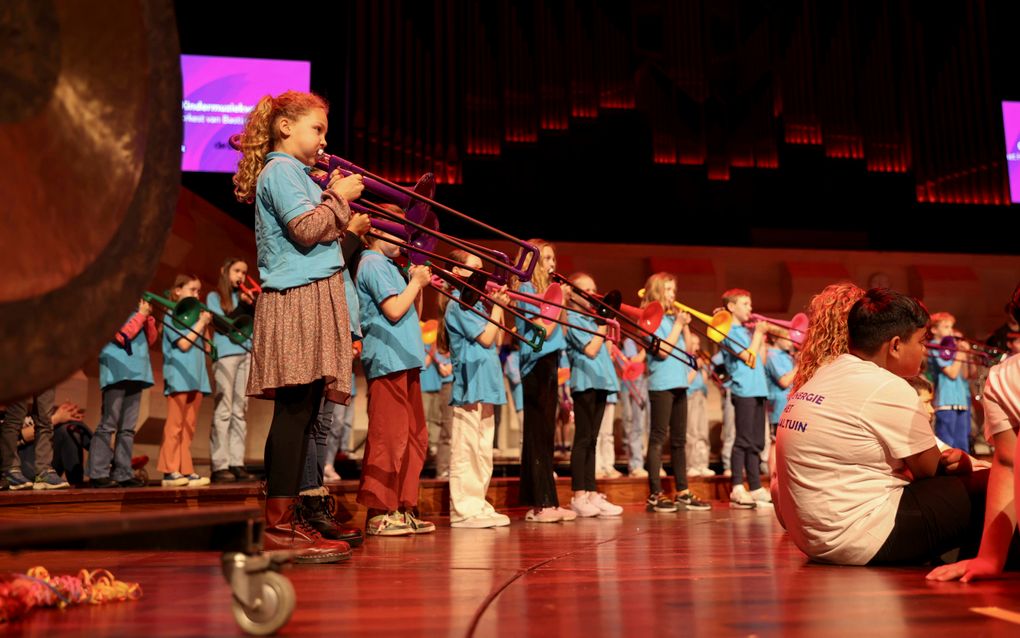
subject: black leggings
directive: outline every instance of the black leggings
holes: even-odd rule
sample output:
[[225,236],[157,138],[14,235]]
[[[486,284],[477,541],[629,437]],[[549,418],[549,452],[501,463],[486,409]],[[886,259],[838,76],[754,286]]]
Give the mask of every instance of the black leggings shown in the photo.
[[324,390],[324,380],[320,379],[313,383],[279,388],[275,390],[274,414],[265,445],[264,460],[267,477],[267,496],[272,498],[279,497],[297,497],[307,452],[309,434],[317,421],[320,403]]
[[591,389],[572,393],[574,408],[575,429],[570,460],[572,490],[596,492],[595,468],[596,444],[606,405],[608,391]]
[[559,356],[558,351],[544,356],[538,360],[533,368],[522,380],[524,404],[520,491],[520,503],[538,508],[558,507],[559,503],[553,473],[553,460],[557,402],[557,379]]
[[686,461],[685,457],[687,416],[686,388],[677,388],[670,390],[649,392],[649,400],[651,427],[646,464],[651,494],[655,494],[662,491],[659,473],[662,463],[662,451],[668,430],[671,452],[671,460],[674,473],[677,493],[687,490]]

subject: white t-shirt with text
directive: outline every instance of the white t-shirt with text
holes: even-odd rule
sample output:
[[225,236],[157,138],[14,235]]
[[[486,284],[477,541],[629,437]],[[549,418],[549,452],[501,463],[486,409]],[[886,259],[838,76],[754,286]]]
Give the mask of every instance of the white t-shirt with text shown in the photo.
[[812,559],[839,564],[863,565],[873,558],[892,531],[903,488],[908,484],[903,459],[936,446],[935,439],[928,417],[915,390],[906,381],[875,364],[846,353],[820,369],[798,392],[792,394],[777,429],[776,452],[780,514],[794,543]]

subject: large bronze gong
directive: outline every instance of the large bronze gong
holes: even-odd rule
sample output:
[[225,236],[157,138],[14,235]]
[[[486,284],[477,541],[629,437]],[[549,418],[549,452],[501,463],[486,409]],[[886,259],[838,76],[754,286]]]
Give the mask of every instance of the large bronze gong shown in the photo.
[[0,7],[0,199],[0,401],[19,397],[60,382],[98,352],[137,305],[138,296],[152,277],[170,228],[178,195],[181,140],[181,85],[178,38],[172,6],[169,1],[6,0]]

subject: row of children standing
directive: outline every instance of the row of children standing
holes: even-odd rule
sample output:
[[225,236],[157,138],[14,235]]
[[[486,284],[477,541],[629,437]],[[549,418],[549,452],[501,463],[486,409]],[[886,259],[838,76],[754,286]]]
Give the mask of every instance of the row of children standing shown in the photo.
[[[88,474],[92,488],[145,486],[132,470],[133,440],[141,405],[142,391],[154,384],[149,349],[162,339],[164,394],[167,398],[167,413],[158,463],[164,487],[199,486],[208,484],[211,480],[195,472],[190,449],[203,396],[212,393],[205,357],[212,356],[216,388],[216,403],[210,437],[210,451],[213,479],[220,483],[252,479],[243,467],[247,432],[245,387],[249,362],[248,343],[235,343],[219,332],[211,330],[214,313],[225,316],[249,309],[255,300],[239,288],[247,273],[247,264],[241,259],[228,259],[221,268],[218,290],[208,293],[206,307],[189,328],[174,323],[172,312],[167,312],[160,327],[155,321],[152,304],[144,298],[111,341],[105,345],[99,356],[102,415],[89,448]],[[177,276],[171,289],[169,301],[175,304],[200,295],[201,283],[196,275],[182,274]]]

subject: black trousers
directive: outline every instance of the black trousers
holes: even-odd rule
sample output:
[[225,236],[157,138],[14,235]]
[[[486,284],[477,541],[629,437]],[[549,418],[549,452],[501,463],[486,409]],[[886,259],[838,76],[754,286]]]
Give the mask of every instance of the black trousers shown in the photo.
[[662,491],[659,473],[662,463],[662,450],[668,433],[671,451],[671,460],[674,472],[677,492],[681,492],[687,489],[686,462],[686,449],[687,405],[686,387],[662,391],[649,391],[649,401],[651,426],[646,463],[651,494],[655,494]]
[[746,469],[748,485],[751,491],[761,488],[760,471],[760,454],[764,448],[765,414],[765,397],[740,397],[733,395],[732,400],[734,409],[735,431],[735,440],[731,455],[732,486],[741,485],[743,481],[743,475]]
[[593,492],[597,490],[595,477],[596,459],[596,445],[608,395],[608,391],[591,389],[572,393],[574,412],[575,429],[571,453],[571,462],[572,490],[577,491],[589,491]]
[[960,548],[960,559],[976,557],[982,533],[985,504],[983,489],[969,492],[963,480],[956,476],[937,476],[930,478],[917,480],[904,487],[892,532],[868,565],[922,565],[955,548]]
[[553,462],[557,401],[557,379],[559,352],[554,352],[540,358],[530,372],[522,378],[524,404],[520,491],[521,504],[538,508],[559,506],[553,474]]

